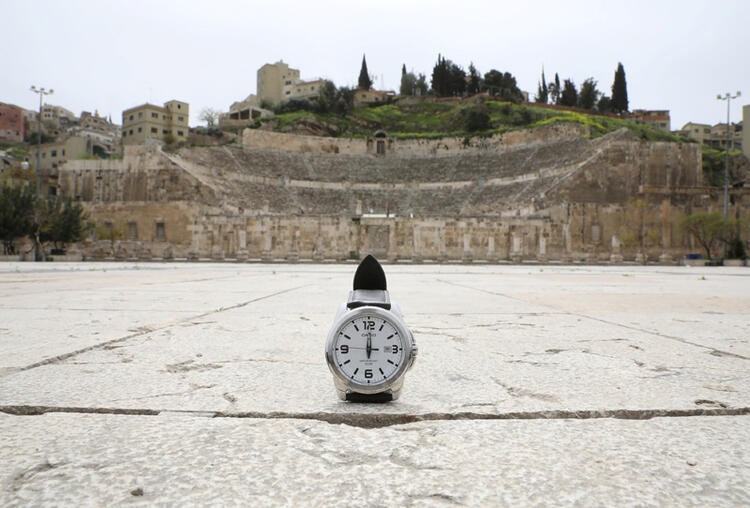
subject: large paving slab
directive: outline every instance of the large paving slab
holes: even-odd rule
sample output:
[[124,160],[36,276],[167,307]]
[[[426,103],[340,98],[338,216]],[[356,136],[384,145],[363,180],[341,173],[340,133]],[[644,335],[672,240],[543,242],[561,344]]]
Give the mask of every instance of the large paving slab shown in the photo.
[[[323,343],[337,306],[346,298],[356,265],[129,263],[36,264],[0,264],[0,379],[1,491],[10,504],[76,502],[70,481],[98,503],[139,500],[127,488],[143,479],[144,502],[220,502],[252,498],[266,504],[327,504],[326,495],[368,505],[517,503],[606,504],[620,493],[626,504],[747,504],[750,444],[750,269],[733,268],[459,265],[385,265],[392,298],[399,302],[420,346],[419,359],[408,375],[401,399],[388,405],[354,405],[337,400],[323,356]],[[152,467],[127,442],[109,435],[140,436],[146,456],[160,457],[161,468]],[[223,446],[227,464],[208,471],[200,442],[204,432],[211,437],[205,453],[221,455]],[[424,453],[429,467],[411,480],[404,462]],[[349,467],[359,471],[351,492],[341,478]],[[263,491],[267,465],[282,475]],[[178,471],[186,485],[167,485],[170,471]],[[380,447],[371,462],[355,458]],[[612,464],[612,446],[622,454],[622,461]],[[700,477],[681,486],[682,475]],[[88,463],[119,465],[86,469]],[[506,479],[530,478],[527,486]],[[257,478],[240,480],[251,469]],[[318,484],[336,479],[328,490]]]

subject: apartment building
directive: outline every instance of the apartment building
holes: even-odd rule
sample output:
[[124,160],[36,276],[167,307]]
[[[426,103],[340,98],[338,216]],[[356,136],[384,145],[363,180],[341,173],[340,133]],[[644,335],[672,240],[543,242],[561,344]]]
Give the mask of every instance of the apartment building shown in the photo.
[[257,72],[257,94],[258,104],[267,103],[274,106],[284,101],[294,99],[317,99],[319,91],[325,80],[321,79],[306,81],[301,79],[299,70],[290,67],[282,61],[272,64],[264,64]]
[[163,106],[152,105],[148,103],[123,111],[122,116],[122,140],[124,145],[143,144],[148,139],[164,140],[167,136],[172,136],[176,142],[186,142],[189,131],[189,105],[185,102],[174,100],[166,102]]
[[636,109],[626,117],[638,123],[649,125],[666,132],[671,132],[671,122],[669,110],[650,110]]
[[27,122],[22,108],[13,105],[0,103],[0,140],[15,142],[23,142],[27,132]]
[[300,81],[300,71],[289,67],[286,63],[280,61],[273,64],[264,64],[257,72],[257,95],[260,102],[267,102],[272,105],[276,105],[286,99],[285,94],[285,87]]
[[742,132],[742,148],[743,152],[746,157],[750,158],[750,129],[745,129],[744,126],[747,125],[750,120],[750,105],[744,105],[743,108],[743,119],[742,123],[743,127]]

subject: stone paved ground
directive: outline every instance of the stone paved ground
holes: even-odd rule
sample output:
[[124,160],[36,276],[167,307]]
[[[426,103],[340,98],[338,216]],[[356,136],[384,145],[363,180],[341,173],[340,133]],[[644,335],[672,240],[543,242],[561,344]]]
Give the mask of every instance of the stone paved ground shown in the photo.
[[400,400],[388,405],[351,405],[337,400],[323,356],[323,343],[337,306],[346,297],[356,265],[5,263],[0,265],[0,506],[110,504],[347,506],[630,505],[731,506],[750,505],[750,270],[742,268],[438,265],[385,265],[392,297],[399,302],[421,348]]

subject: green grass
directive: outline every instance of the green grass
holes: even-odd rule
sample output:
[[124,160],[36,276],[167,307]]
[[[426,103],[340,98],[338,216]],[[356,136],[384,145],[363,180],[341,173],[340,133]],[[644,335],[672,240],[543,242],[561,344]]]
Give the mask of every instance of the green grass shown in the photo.
[[[588,128],[590,137],[595,138],[625,127],[640,139],[651,141],[685,142],[688,141],[650,126],[609,116],[542,107],[532,104],[515,104],[508,102],[489,100],[465,104],[454,104],[443,102],[434,102],[427,99],[420,101],[398,102],[379,106],[356,109],[344,117],[336,115],[319,115],[309,112],[292,112],[274,116],[278,130],[302,121],[311,121],[317,119],[337,127],[340,136],[355,137],[366,137],[378,130],[385,130],[392,138],[409,139],[436,139],[446,137],[473,137],[484,136],[516,130],[534,128],[563,123],[579,124]],[[471,109],[479,109],[489,115],[489,129],[478,132],[467,132],[465,125],[466,112]]]

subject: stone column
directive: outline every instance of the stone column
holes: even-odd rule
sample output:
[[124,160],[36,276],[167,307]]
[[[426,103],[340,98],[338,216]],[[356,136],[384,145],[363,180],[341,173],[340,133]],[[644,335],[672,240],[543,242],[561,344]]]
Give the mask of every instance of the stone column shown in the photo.
[[236,257],[238,261],[244,261],[248,259],[247,240],[246,221],[242,220],[239,225],[239,229],[237,229],[238,249]]
[[288,246],[286,259],[290,262],[295,262],[299,260],[299,239],[300,235],[299,226],[288,226],[288,230],[291,230],[288,241]]
[[263,224],[261,231],[261,235],[263,236],[263,246],[261,254],[261,259],[264,261],[272,261],[272,229],[270,225]]
[[538,240],[538,246],[537,259],[542,262],[547,262],[546,242],[547,238],[545,233],[540,233]]
[[436,244],[438,247],[438,251],[437,255],[438,261],[442,263],[447,261],[447,257],[445,235],[445,225],[444,223],[437,228],[436,229],[436,233],[437,239]]
[[473,260],[473,253],[471,249],[471,234],[464,231],[463,236],[463,252],[462,259],[464,263],[471,263]]
[[419,226],[413,223],[413,248],[412,259],[414,263],[422,263],[421,246],[421,232]]
[[611,242],[611,248],[610,263],[622,263],[624,258],[621,253],[621,241],[616,235],[612,235]]
[[188,260],[194,261],[199,259],[200,253],[200,235],[203,229],[202,225],[195,224],[187,226],[187,228],[191,233],[191,247],[188,253]]
[[488,237],[487,258],[488,262],[493,262],[497,261],[497,256],[495,248],[495,239],[494,235],[491,230]]
[[661,244],[663,251],[659,258],[659,262],[662,264],[673,264],[673,257],[667,252],[671,247],[671,225],[669,221],[670,211],[670,202],[667,198],[662,201],[661,214]]
[[516,231],[511,234],[511,260],[515,263],[520,263],[522,260],[522,234]]
[[394,262],[397,260],[398,256],[397,242],[396,231],[396,226],[395,222],[391,222],[388,226],[389,230],[389,241],[387,257],[389,261]]

